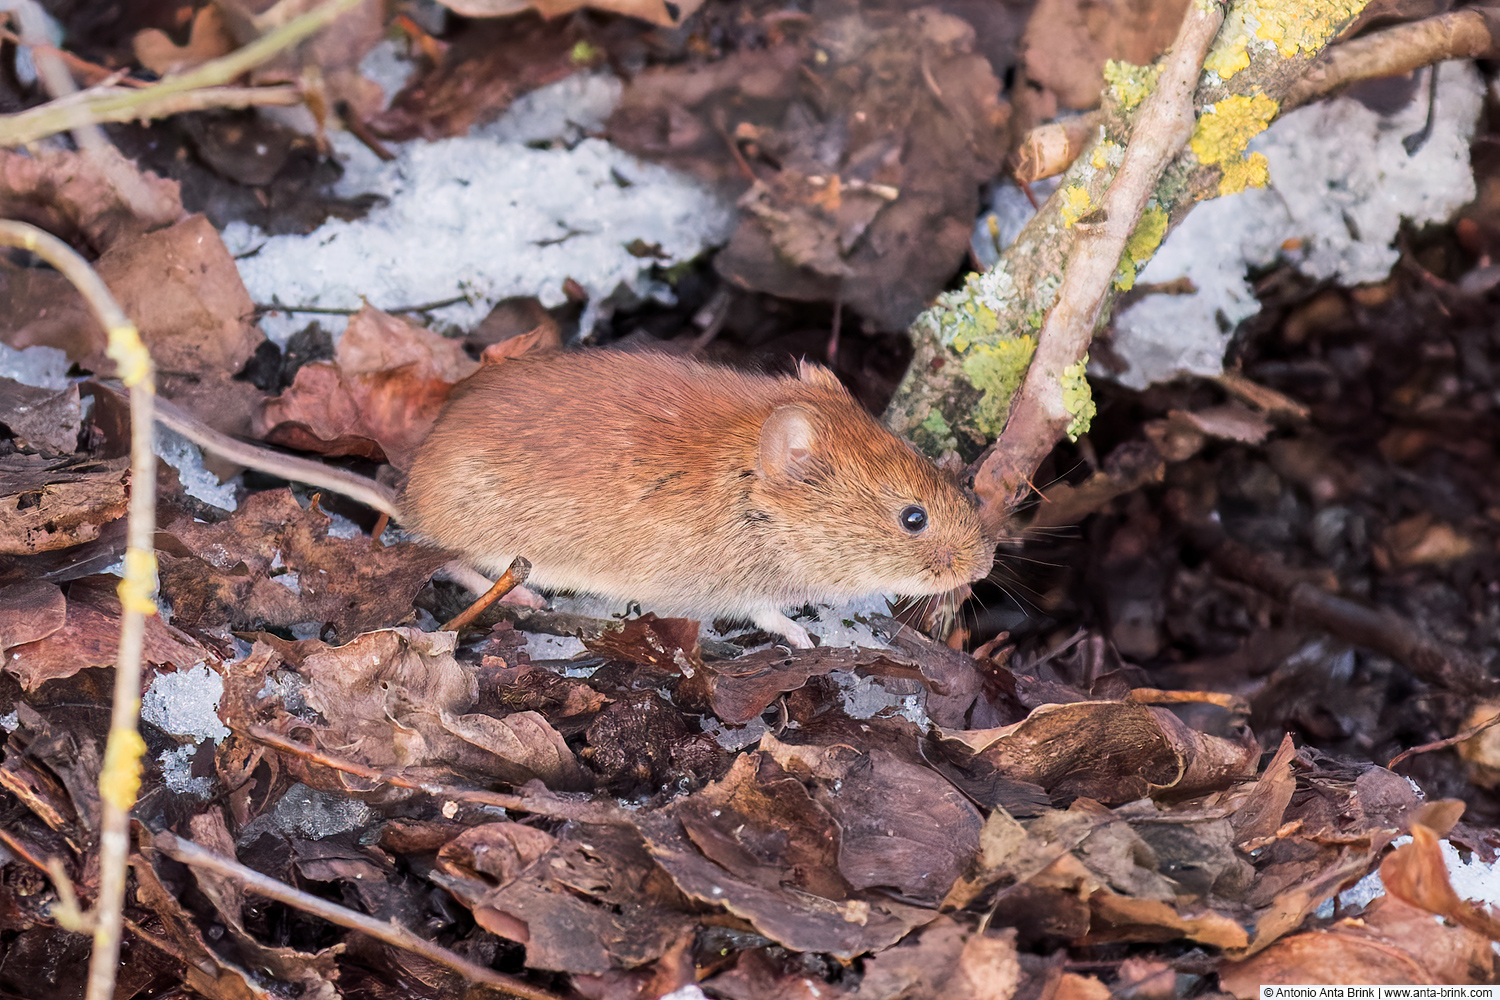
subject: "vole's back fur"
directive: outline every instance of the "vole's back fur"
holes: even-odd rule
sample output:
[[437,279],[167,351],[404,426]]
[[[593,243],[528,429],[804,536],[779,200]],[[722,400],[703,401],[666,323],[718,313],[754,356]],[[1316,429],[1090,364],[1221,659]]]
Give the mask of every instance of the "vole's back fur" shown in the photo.
[[[835,602],[886,592],[916,595],[943,593],[987,574],[994,556],[973,502],[928,461],[865,413],[826,369],[803,365],[800,378],[749,374],[663,355],[590,351],[513,359],[483,369],[456,388],[414,464],[400,505],[407,525],[436,543],[462,553],[481,568],[500,571],[519,553],[531,560],[534,585],[638,601],[659,613],[747,618],[804,645],[807,633],[781,613],[808,602]],[[909,508],[923,508],[927,524],[914,534]]]

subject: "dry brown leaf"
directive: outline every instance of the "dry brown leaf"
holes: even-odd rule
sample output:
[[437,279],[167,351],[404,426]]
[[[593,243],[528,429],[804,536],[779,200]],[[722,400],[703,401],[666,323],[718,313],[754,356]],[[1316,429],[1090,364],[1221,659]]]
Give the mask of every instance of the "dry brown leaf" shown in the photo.
[[720,906],[751,923],[758,932],[795,951],[826,951],[844,958],[887,947],[936,915],[934,911],[894,902],[883,894],[857,894],[838,871],[839,831],[831,817],[812,800],[803,784],[785,773],[767,754],[749,753],[738,757],[727,777],[660,810],[635,817],[650,852],[682,891],[703,903]]
[[[254,305],[241,280],[236,265],[213,225],[203,215],[193,215],[167,228],[117,242],[97,262],[96,269],[126,313],[136,323],[160,373],[184,374],[202,378],[228,377],[238,373],[265,338],[253,322]],[[114,364],[103,355],[102,350],[82,363],[96,372],[114,372]]]
[[1400,847],[1384,860],[1380,869],[1381,879],[1390,894],[1408,904],[1441,916],[1492,940],[1500,941],[1500,921],[1485,905],[1461,899],[1452,887],[1438,837],[1430,828],[1415,822],[1409,831],[1413,841]]
[[[115,663],[119,644],[120,612],[118,598],[113,591],[118,578],[106,577],[76,581],[71,584],[63,624],[39,639],[10,647],[4,654],[4,669],[18,680],[27,691],[34,691],[47,681],[71,676],[84,668],[111,666]],[[202,662],[217,662],[216,656],[153,614],[145,619],[144,659],[148,663],[185,669]]]
[[77,384],[71,384],[60,390],[40,389],[0,376],[0,424],[10,429],[16,449],[51,455],[71,454],[77,449],[82,423],[82,412]]
[[628,828],[571,824],[557,843],[511,882],[494,890],[475,906],[475,919],[492,932],[525,942],[528,967],[602,976],[613,969],[632,968],[658,958],[697,922],[686,914],[683,900],[646,853],[636,832]]
[[192,68],[229,53],[235,48],[234,39],[219,8],[211,4],[200,9],[194,16],[187,45],[176,45],[165,32],[153,27],[136,33],[132,41],[136,61],[159,76],[164,76]]
[[45,460],[39,456],[11,455],[0,458],[0,555],[26,555],[60,550],[98,539],[103,525],[126,515],[129,460],[124,458],[111,461]]
[[287,490],[268,490],[250,495],[233,514],[216,524],[182,516],[164,517],[157,536],[162,589],[184,627],[229,627],[284,626],[310,621],[330,624],[342,638],[394,623],[411,613],[413,598],[448,557],[440,551],[407,542],[384,546],[365,536],[339,538],[328,535],[332,519],[319,509],[303,509]]
[[[102,165],[93,154],[48,149],[34,154],[0,148],[0,217],[31,222],[66,240],[76,241],[96,254],[102,253],[126,235],[135,235],[176,222],[185,216],[178,182],[140,171],[113,146],[105,144],[97,155],[107,159]],[[150,216],[138,218],[129,204],[121,198],[109,179],[113,170],[136,172],[139,180],[157,199]]]
[[66,601],[60,589],[55,585],[39,581],[25,581],[0,588],[0,655],[15,646],[43,639],[61,629],[66,621]]
[[1110,805],[1165,792],[1180,797],[1223,787],[1254,772],[1259,747],[1194,732],[1167,710],[1127,702],[1099,702],[1039,706],[1024,721],[994,730],[943,730],[943,739],[967,745],[1008,778],[1036,783],[1051,792],[1083,795]]
[[1115,59],[1141,66],[1149,65],[1172,43],[1186,6],[1181,0],[1129,0],[1104,6],[1076,0],[1040,0],[1032,11],[1022,43],[1021,57],[1028,80],[1054,93],[1059,106],[1079,110],[1098,106],[1103,85],[1103,70],[1106,59]]
[[1399,568],[1427,565],[1441,565],[1461,559],[1476,551],[1474,541],[1458,532],[1453,526],[1435,519],[1431,512],[1423,512],[1391,525],[1382,533],[1383,551],[1389,564]]
[[553,18],[586,7],[635,17],[663,27],[673,27],[682,23],[700,7],[703,0],[619,0],[506,0],[439,0],[448,8],[463,16],[481,18],[510,16],[533,8],[545,18]]
[[540,779],[550,788],[561,791],[577,791],[589,788],[593,782],[558,732],[540,715],[534,712],[519,712],[500,718],[476,714],[453,716],[445,714],[441,717],[444,729],[459,739],[520,767],[527,773],[512,779],[511,783],[521,783],[534,777]]
[[789,745],[766,733],[759,747],[791,773],[809,771],[821,780],[814,796],[842,830],[838,869],[854,888],[894,887],[904,898],[938,904],[978,852],[983,819],[978,811],[956,788],[936,778],[930,768],[915,766],[880,748],[857,754],[846,746],[825,747]]
[[299,369],[292,387],[278,398],[267,401],[254,423],[259,435],[277,443],[330,454],[352,454],[385,459],[404,469],[427,434],[451,386],[476,370],[479,365],[467,357],[460,344],[368,306],[353,317],[338,344],[333,362],[314,362]]

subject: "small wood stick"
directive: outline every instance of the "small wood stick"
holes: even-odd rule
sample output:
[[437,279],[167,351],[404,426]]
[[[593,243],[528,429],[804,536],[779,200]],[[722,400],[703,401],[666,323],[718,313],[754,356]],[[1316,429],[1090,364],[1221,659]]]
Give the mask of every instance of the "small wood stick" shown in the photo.
[[531,564],[526,558],[517,556],[502,576],[480,597],[461,613],[440,628],[444,631],[457,631],[467,626],[484,611],[513,589],[523,583],[529,575]]
[[393,946],[412,952],[458,973],[470,981],[491,987],[508,996],[534,1000],[560,1000],[558,994],[477,964],[391,921],[380,920],[304,892],[168,832],[156,834],[154,844],[158,850],[177,861],[233,880],[251,892],[283,903],[338,925],[354,929]]

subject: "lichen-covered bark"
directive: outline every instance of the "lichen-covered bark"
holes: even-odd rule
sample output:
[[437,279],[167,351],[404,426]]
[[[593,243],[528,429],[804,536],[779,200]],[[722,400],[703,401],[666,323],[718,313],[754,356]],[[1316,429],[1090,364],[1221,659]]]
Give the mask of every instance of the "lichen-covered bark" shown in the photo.
[[[1057,189],[991,271],[969,275],[962,289],[944,295],[912,325],[915,359],[885,415],[887,424],[935,458],[951,451],[972,462],[1003,428],[1013,393],[1024,378],[1035,341],[1074,250],[1080,220],[1085,224],[1117,170],[1133,124],[1131,113],[1150,77],[1116,68],[1106,95],[1109,112],[1092,145],[1069,167]],[[1193,101],[1199,117],[1193,140],[1161,177],[1150,205],[1152,231],[1133,239],[1115,286],[1125,288],[1161,241],[1161,212],[1174,227],[1198,201],[1265,181],[1264,164],[1244,155],[1244,144],[1279,115],[1282,101],[1328,44],[1358,16],[1367,0],[1234,0],[1205,64],[1217,71],[1203,73]],[[1107,301],[1099,322],[1107,320],[1110,305]]]

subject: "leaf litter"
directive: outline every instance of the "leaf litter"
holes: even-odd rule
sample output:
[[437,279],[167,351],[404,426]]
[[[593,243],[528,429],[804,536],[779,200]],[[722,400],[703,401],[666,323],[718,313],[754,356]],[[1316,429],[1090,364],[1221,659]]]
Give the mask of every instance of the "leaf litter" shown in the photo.
[[[1068,641],[1066,602],[1045,599],[1054,627],[970,655],[876,620],[886,648],[741,651],[702,634],[698,623],[644,616],[597,625],[572,663],[533,660],[522,620],[462,640],[432,629],[447,592],[427,588],[445,555],[402,540],[383,545],[284,488],[246,489],[234,513],[208,509],[163,472],[157,550],[168,616],[148,619],[146,658],[156,676],[204,665],[223,683],[218,713],[232,735],[191,753],[193,773],[215,779],[209,798],[182,789],[161,774],[180,739],[150,724],[119,996],[177,988],[205,997],[453,996],[466,988],[450,969],[262,898],[233,878],[178,863],[156,837],[168,829],[275,878],[416,931],[480,965],[521,976],[543,996],[644,997],[695,987],[718,997],[940,997],[1250,995],[1264,981],[1486,982],[1494,978],[1495,917],[1452,889],[1437,837],[1493,858],[1492,831],[1458,823],[1459,803],[1425,803],[1410,781],[1346,745],[1372,708],[1368,677],[1343,706],[1293,693],[1327,659],[1264,602],[1167,555],[1165,516],[1136,492],[1105,510],[1092,640]],[[959,265],[980,181],[996,170],[1007,109],[973,28],[951,12],[830,8],[787,19],[750,15],[718,52],[636,73],[609,128],[617,143],[747,189],[737,231],[715,265],[730,282],[793,299],[837,299],[879,327],[896,329]],[[97,891],[98,781],[119,607],[106,566],[119,556],[126,489],[121,402],[97,382],[44,391],[10,382],[0,393],[0,661],[11,706],[0,769],[6,860],[0,891],[0,987],[22,996],[79,994],[87,943],[48,912],[57,889],[40,874],[54,858],[84,899]],[[365,305],[324,358],[281,367],[271,395],[242,376],[264,345],[252,301],[216,228],[158,176],[159,215],[133,217],[77,154],[49,152],[0,159],[4,214],[36,220],[89,252],[163,365],[164,392],[226,430],[353,461],[402,468],[449,388],[478,365],[457,340]],[[1400,420],[1363,451],[1337,451],[1321,430],[1351,419],[1317,395],[1303,433],[1277,438],[1270,417],[1195,389],[1158,390],[1127,403],[1176,454],[1170,485],[1178,512],[1228,496],[1253,531],[1295,489],[1331,510],[1353,507],[1398,477],[1382,461],[1422,467],[1461,496],[1495,496],[1463,466],[1430,467],[1434,452],[1481,466],[1492,459],[1436,357],[1390,392]],[[1494,547],[1481,510],[1407,500],[1364,551],[1348,520],[1311,529],[1334,572],[1416,573],[1473,561]],[[5,258],[1,339],[12,348],[54,347],[86,373],[109,376],[98,335],[56,275]],[[415,134],[456,134],[560,70],[555,45],[521,68],[451,61],[441,97],[396,105]],[[203,7],[186,36],[136,34],[136,56],[157,71],[219,50]],[[682,46],[681,39],[582,17],[554,22],[571,44]],[[1388,893],[1350,916],[1325,905],[1378,866]],[[373,42],[366,20],[340,39],[344,94],[367,92],[348,72]],[[354,801],[350,825],[301,826],[277,812]],[[1268,383],[1349,378],[1349,358],[1307,376],[1253,358]],[[900,710],[860,711],[851,684],[880,688]],[[887,238],[941,224],[929,244],[903,247]],[[1434,789],[1465,794],[1453,771],[1429,773]],[[1431,584],[1412,600],[1442,604]]]

